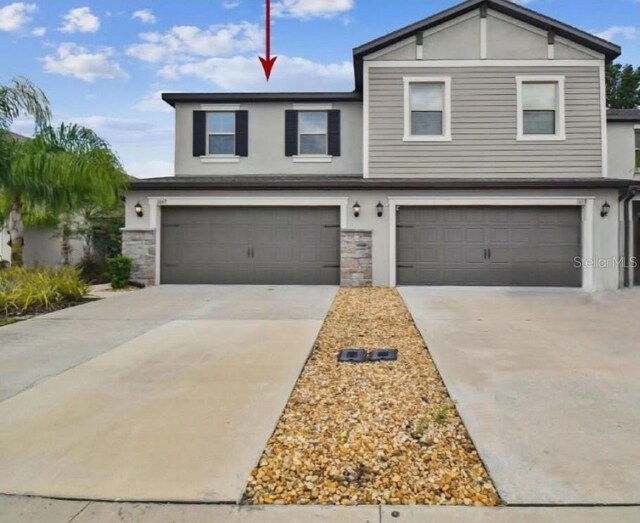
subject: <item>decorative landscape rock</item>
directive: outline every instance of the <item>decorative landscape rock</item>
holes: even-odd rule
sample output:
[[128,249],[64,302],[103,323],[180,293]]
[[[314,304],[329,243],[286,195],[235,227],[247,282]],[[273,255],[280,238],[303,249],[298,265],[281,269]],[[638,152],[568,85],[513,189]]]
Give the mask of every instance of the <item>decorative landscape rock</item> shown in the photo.
[[[412,320],[399,294],[393,289],[340,289],[320,332],[314,350],[299,379],[276,429],[270,439],[258,465],[252,472],[245,495],[245,502],[259,504],[431,504],[498,505],[499,498]],[[363,347],[369,349],[384,347],[398,347],[400,356],[397,361],[352,365],[337,363],[336,354],[343,347]]]

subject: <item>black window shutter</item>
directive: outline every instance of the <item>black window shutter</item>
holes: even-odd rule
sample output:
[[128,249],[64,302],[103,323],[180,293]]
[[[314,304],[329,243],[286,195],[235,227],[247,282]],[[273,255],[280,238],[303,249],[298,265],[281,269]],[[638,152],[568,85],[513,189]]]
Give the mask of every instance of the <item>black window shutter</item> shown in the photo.
[[340,131],[341,125],[341,118],[339,110],[328,110],[328,154],[331,156],[341,156],[341,135]]
[[193,156],[198,157],[206,155],[206,111],[193,111]]
[[292,110],[285,110],[285,156],[294,156],[298,154],[298,111]]
[[236,134],[235,139],[235,152],[237,156],[244,157],[248,157],[248,111],[244,110],[240,111],[236,111],[235,116],[236,126],[235,130]]

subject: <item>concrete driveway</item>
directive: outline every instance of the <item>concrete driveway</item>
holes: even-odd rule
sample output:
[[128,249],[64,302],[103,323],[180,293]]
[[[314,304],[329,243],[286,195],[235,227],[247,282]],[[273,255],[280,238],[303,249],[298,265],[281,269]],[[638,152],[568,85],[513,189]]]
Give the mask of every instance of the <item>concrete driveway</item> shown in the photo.
[[0,493],[67,498],[150,501],[239,502],[250,472],[258,460],[308,356],[336,290],[330,287],[182,287],[162,286],[77,307],[0,329],[0,378],[2,398],[0,402]]
[[511,504],[639,504],[640,497],[640,338],[637,329],[640,292],[636,290],[590,294],[565,290],[521,290],[438,288],[402,288],[401,292],[422,334],[476,446],[505,502]]

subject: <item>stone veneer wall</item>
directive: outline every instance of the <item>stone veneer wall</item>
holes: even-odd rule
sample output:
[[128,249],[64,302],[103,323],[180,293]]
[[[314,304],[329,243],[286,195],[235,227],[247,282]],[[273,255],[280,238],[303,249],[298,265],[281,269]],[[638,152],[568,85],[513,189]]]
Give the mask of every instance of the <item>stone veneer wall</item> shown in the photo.
[[131,279],[133,282],[150,286],[155,284],[156,258],[156,239],[154,230],[122,230],[122,254],[133,259]]
[[346,287],[363,287],[372,285],[372,231],[356,230],[341,230],[341,286]]

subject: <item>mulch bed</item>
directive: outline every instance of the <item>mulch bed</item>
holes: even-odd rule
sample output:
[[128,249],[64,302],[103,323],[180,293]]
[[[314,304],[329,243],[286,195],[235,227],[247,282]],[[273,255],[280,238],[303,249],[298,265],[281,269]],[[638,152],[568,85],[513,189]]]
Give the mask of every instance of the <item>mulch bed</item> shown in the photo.
[[[330,310],[308,361],[258,465],[251,473],[244,502],[257,504],[427,504],[498,505],[499,498],[415,325],[402,299],[395,289],[341,289]],[[337,363],[337,352],[344,347],[383,348],[392,347],[400,350],[396,362]]]

